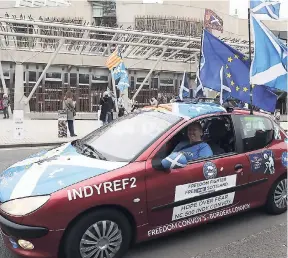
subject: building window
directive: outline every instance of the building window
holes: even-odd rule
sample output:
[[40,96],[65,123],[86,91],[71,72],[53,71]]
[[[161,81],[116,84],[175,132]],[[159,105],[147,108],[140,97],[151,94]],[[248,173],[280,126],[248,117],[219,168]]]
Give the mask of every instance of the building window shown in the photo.
[[152,78],[151,81],[151,88],[155,89],[158,88],[159,83],[158,82],[158,78]]
[[132,76],[130,78],[130,85],[131,89],[134,89],[135,85],[135,78],[136,77]]
[[68,85],[68,73],[65,73],[64,76],[64,83],[67,83]]
[[77,73],[71,73],[70,76],[70,85],[76,86],[77,84]]
[[29,82],[36,82],[36,72],[32,71],[29,71]]
[[170,86],[168,85],[173,86],[174,86],[174,79],[160,79],[160,84],[164,86],[165,85],[166,86]]
[[92,78],[92,82],[108,82],[108,76],[104,76],[94,75],[93,73]]
[[[136,88],[139,88],[143,82],[145,78],[146,77],[138,77],[136,81]],[[142,89],[149,89],[149,78],[144,84]]]
[[89,86],[89,74],[79,74],[79,84],[88,84]]
[[44,80],[49,81],[62,81],[62,75],[61,73],[57,73],[53,72],[55,73],[46,73],[46,79]]

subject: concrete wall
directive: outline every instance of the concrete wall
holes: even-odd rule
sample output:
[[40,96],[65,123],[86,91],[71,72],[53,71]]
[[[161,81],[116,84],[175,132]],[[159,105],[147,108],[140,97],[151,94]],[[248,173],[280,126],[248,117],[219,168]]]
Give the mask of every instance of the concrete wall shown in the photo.
[[27,18],[30,14],[34,19],[38,20],[40,16],[42,17],[73,18],[78,17],[82,18],[87,21],[92,22],[92,9],[90,3],[86,0],[79,0],[75,1],[71,0],[71,6],[65,7],[32,7],[34,8],[28,7],[20,7],[14,8],[15,1],[0,1],[0,16],[4,17],[7,12],[9,16],[16,15],[18,19],[21,14],[26,16]]
[[189,0],[185,1],[168,1],[163,1],[163,4],[151,3],[153,4],[141,4],[143,3],[136,4],[140,1],[117,1],[117,20],[119,24],[126,28],[134,25],[134,20],[136,15],[167,16],[176,16],[186,18],[193,18],[203,20],[205,8],[209,8],[215,11],[218,11],[221,17],[221,13],[229,13],[229,0],[215,1],[193,1]]
[[[202,21],[204,17],[205,8],[213,9],[223,20],[224,26],[224,31],[223,33],[215,31],[214,35],[220,36],[238,38],[248,40],[248,19],[239,19],[238,17],[229,15],[229,1],[227,0],[217,1],[219,0],[201,1],[188,0],[184,1],[181,0],[175,1],[164,0],[162,4],[153,3],[149,4],[143,4],[142,1],[117,1],[117,18],[119,25],[123,25],[124,28],[134,25],[134,20],[137,15],[166,16],[175,16],[181,18],[194,18]],[[288,20],[272,21],[274,20],[263,21],[271,30],[282,31],[287,31],[288,27]]]

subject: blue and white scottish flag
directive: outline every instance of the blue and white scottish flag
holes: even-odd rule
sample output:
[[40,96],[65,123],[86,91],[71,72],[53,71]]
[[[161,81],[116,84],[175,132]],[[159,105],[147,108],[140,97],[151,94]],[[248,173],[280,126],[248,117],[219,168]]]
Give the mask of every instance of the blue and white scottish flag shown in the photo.
[[112,74],[115,81],[120,78],[121,78],[122,75],[126,73],[127,73],[126,68],[123,62],[120,63],[120,64],[113,69]]
[[184,98],[188,98],[190,95],[189,85],[188,78],[186,74],[186,72],[184,72],[182,81],[179,91],[179,96],[180,100],[183,100]]
[[[199,71],[199,69],[197,69],[196,76],[196,81],[197,87],[195,93],[195,97],[197,98],[201,97],[205,97],[204,91],[204,87],[200,78]],[[205,61],[204,57],[201,57],[200,66],[200,71],[203,68]]]
[[15,199],[34,196],[48,195],[72,185],[88,179],[108,172],[124,166],[128,164],[127,162],[116,162],[92,159],[77,152],[74,146],[69,143],[67,143],[54,149],[34,155],[7,168],[4,172],[0,172],[0,202],[3,203]]
[[120,78],[120,80],[117,86],[121,93],[122,92],[125,90],[125,89],[130,87],[128,74],[126,70],[124,74],[123,72]]
[[265,85],[265,86],[287,92],[287,47],[260,21],[253,15],[251,15],[252,23],[254,31],[254,58],[251,65],[250,74],[250,80],[251,84]]
[[255,14],[265,14],[274,19],[279,19],[280,7],[280,3],[279,1],[261,0],[250,0],[250,10]]

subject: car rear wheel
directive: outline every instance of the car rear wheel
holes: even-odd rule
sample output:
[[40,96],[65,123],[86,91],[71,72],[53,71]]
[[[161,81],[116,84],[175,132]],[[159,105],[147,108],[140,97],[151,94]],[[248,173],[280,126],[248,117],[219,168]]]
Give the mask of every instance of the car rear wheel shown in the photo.
[[279,214],[283,213],[288,210],[287,209],[287,177],[285,178],[283,177],[274,183],[270,191],[267,202],[266,206],[266,210],[271,214]]
[[97,258],[120,258],[128,250],[131,240],[131,226],[127,218],[119,211],[111,209],[103,209],[88,214],[76,223],[70,231],[66,239],[64,249],[66,258],[86,258],[90,257]]

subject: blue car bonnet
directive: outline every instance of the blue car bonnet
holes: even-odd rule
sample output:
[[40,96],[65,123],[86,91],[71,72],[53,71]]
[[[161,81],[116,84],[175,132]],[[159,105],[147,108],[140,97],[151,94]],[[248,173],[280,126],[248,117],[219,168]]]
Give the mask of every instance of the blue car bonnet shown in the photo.
[[74,147],[69,143],[48,151],[43,151],[13,165],[0,174],[0,203],[19,198],[41,195],[47,195],[79,182],[90,178],[116,169],[124,166],[128,164],[127,162],[117,162],[94,159],[88,157],[77,153]]

